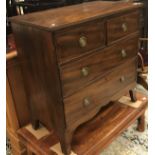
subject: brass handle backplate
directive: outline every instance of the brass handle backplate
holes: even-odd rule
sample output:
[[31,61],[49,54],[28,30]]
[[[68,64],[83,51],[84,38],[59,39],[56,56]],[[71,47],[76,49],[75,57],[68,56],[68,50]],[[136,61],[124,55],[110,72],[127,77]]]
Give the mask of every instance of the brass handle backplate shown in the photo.
[[122,58],[125,58],[127,55],[126,51],[127,50],[123,49],[122,48],[121,53]]
[[79,44],[81,48],[84,48],[87,44],[87,38],[85,36],[81,36],[79,40]]
[[91,103],[91,99],[89,97],[85,97],[87,98],[84,98],[83,103],[84,107],[86,107],[90,105]]
[[83,77],[84,75],[84,77],[89,75],[89,67],[84,67],[81,69],[81,73]]
[[123,31],[126,32],[128,28],[127,29],[127,24],[125,23],[123,23],[122,26]]

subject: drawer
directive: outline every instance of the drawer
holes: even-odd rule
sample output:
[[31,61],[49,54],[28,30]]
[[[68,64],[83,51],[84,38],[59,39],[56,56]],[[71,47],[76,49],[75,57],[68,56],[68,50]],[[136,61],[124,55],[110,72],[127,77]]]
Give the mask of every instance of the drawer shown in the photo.
[[59,31],[55,34],[56,40],[57,52],[59,63],[63,63],[68,61],[81,55],[86,53],[87,52],[100,47],[105,46],[105,31],[104,22],[102,21],[94,21],[92,22],[91,22],[79,25],[75,27],[71,27],[71,28]]
[[137,67],[136,58],[133,58],[133,59],[122,65],[113,70],[100,80],[85,88],[71,96],[65,99],[64,98],[65,115],[67,124],[75,126],[80,123],[87,120],[93,113],[93,112],[109,102],[114,99],[119,99],[127,91],[132,88],[136,85],[136,69]]
[[138,35],[134,36],[129,39],[123,40],[125,41],[117,42],[119,43],[108,48],[97,51],[90,55],[82,58],[82,59],[67,64],[61,67],[60,72],[61,70],[61,76],[63,95],[64,97],[68,96],[74,93],[81,88],[83,88],[87,85],[91,83],[102,76],[103,76],[111,69],[133,57],[137,54],[138,50]]
[[135,32],[139,30],[139,26],[140,20],[139,22],[140,17],[140,13],[139,11],[135,11],[135,12],[130,13],[117,17],[107,20],[107,40],[108,44],[109,44],[129,34]]

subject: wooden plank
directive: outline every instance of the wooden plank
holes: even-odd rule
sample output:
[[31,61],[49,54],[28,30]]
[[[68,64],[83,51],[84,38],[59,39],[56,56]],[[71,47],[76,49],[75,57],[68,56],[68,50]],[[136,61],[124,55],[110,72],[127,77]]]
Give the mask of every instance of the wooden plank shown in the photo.
[[[6,95],[7,101],[7,105],[8,117],[14,121],[9,121],[13,123],[12,125],[16,124],[19,124],[13,129],[15,130],[19,129],[19,127],[26,125],[29,121],[29,117],[28,102],[24,87],[23,80],[22,72],[20,67],[20,63],[17,57],[13,57],[12,59],[7,60],[6,68],[7,82]],[[14,118],[15,117],[17,118]]]
[[[12,93],[12,89],[16,89],[18,87],[13,87],[13,85],[12,85],[15,81],[13,80],[18,80],[15,82],[19,84],[17,85],[20,85],[18,79],[19,78],[14,78],[14,76],[18,77],[20,77],[16,74],[19,72],[15,72],[12,74],[10,74],[10,71],[12,71],[12,69],[10,69],[15,66],[10,65],[13,67],[7,69],[6,86],[6,110],[7,126],[7,135],[10,140],[12,150],[13,155],[25,155],[26,150],[19,140],[18,138],[17,131],[20,127],[20,124],[21,118],[19,119],[18,115],[16,102],[14,102],[18,99],[14,100],[15,94],[14,96],[15,91],[13,92]],[[20,95],[19,88],[17,92],[16,90],[16,94],[18,93],[19,97],[18,95],[18,98],[22,97]],[[13,61],[9,59],[9,63],[11,61]],[[22,120],[23,122],[25,121],[23,120]],[[10,75],[14,75],[12,76]],[[22,101],[21,99],[20,101]],[[7,66],[8,68],[8,65]],[[20,103],[21,105],[21,102]],[[22,112],[23,114],[23,111]]]
[[25,152],[26,154],[26,149],[19,139],[18,138],[17,134],[13,131],[12,132],[11,128],[7,128],[7,135],[10,140],[11,146],[11,151],[13,154],[14,155],[26,155]]
[[6,101],[7,105],[6,103],[7,117],[7,121],[9,125],[9,127],[13,129],[13,131],[17,131],[15,130],[19,129],[19,124],[18,119],[17,117],[15,108],[13,99],[10,86],[9,83],[8,78],[7,76],[6,83],[6,95],[7,93],[6,97]]

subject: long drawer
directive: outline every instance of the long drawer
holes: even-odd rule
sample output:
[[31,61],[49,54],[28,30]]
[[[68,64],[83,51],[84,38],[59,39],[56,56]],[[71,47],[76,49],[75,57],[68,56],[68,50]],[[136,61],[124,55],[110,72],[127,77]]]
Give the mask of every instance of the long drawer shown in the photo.
[[73,62],[63,66],[60,68],[61,72],[62,88],[64,97],[68,96],[74,93],[81,88],[83,88],[87,85],[91,83],[102,76],[103,76],[114,67],[115,67],[120,64],[125,62],[129,59],[130,59],[136,55],[138,50],[138,35],[134,35],[129,40],[129,38],[118,43],[118,44],[108,48],[97,51],[93,54],[76,61]]
[[135,12],[125,14],[111,19],[107,20],[107,40],[108,44],[109,44],[113,42],[118,40],[127,35],[135,32],[139,30],[140,22],[140,13],[139,11],[135,11]]
[[126,63],[116,68],[105,76],[105,77],[89,86],[85,88],[71,96],[65,99],[64,98],[64,103],[66,120],[67,124],[74,125],[84,120],[90,115],[92,115],[92,112],[99,107],[100,107],[106,104],[112,100],[115,95],[121,91],[121,92],[118,97],[118,98],[125,94],[125,88],[129,86],[130,85],[135,86],[136,78],[136,71],[137,65],[136,58],[132,58],[134,59],[130,60]]

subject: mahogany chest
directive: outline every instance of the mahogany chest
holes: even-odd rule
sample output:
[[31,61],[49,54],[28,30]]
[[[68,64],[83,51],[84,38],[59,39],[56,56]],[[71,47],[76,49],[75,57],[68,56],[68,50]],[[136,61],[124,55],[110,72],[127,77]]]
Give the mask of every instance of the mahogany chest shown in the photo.
[[110,102],[118,99],[130,90],[131,95],[136,83],[136,77],[138,44],[138,40],[140,33],[141,9],[143,4],[127,2],[110,2],[94,1],[73,6],[69,6],[30,14],[11,18],[13,31],[17,47],[18,55],[20,62],[24,81],[24,85],[29,104],[29,108],[31,115],[32,125],[36,130],[39,126],[39,122],[43,124],[50,129],[54,129],[61,143],[62,150],[66,155],[70,154],[72,137],[76,128],[81,124],[89,120],[95,116],[103,106]]

